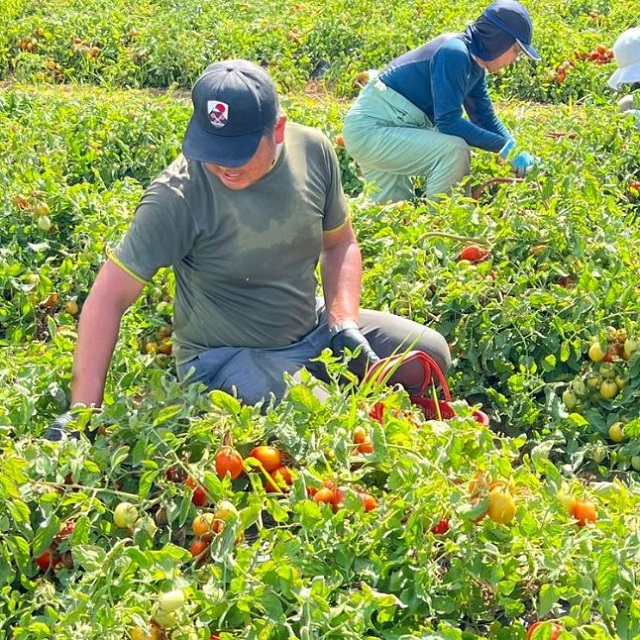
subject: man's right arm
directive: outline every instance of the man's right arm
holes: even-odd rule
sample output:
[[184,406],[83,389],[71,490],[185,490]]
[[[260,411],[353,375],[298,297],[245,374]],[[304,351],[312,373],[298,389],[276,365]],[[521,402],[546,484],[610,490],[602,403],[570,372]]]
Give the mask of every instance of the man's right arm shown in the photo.
[[111,260],[107,260],[97,277],[83,306],[79,324],[77,345],[74,354],[71,393],[71,405],[81,403],[88,406],[100,406],[102,402],[106,378],[111,359],[118,337],[121,319],[124,313],[139,297],[145,285],[143,281],[136,279]]

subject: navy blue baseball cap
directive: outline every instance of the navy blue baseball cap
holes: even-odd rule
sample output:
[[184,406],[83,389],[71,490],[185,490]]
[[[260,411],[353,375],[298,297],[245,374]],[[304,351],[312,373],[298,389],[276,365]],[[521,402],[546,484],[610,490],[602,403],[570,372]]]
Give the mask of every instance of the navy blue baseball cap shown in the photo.
[[193,113],[186,130],[182,145],[183,154],[190,160],[212,163],[227,167],[238,167],[247,163],[254,155],[264,133],[274,126],[279,112],[277,90],[269,74],[261,67],[247,60],[236,59],[218,62],[209,65],[195,83],[192,90]]
[[483,12],[482,17],[492,24],[513,37],[518,43],[526,55],[532,59],[537,61],[542,58],[532,44],[532,22],[529,14],[526,8],[515,0],[498,0],[493,3]]

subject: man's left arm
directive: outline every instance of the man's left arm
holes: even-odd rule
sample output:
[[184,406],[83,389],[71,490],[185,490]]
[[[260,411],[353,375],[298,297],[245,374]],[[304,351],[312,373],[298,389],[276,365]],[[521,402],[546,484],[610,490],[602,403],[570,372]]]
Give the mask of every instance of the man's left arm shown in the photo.
[[320,261],[328,325],[331,336],[331,346],[335,355],[342,355],[346,348],[353,352],[360,347],[360,354],[356,361],[363,367],[379,359],[359,329],[359,314],[362,268],[361,253],[350,221],[348,220],[336,230],[325,231],[323,238],[323,248]]
[[344,224],[337,229],[323,232],[323,246],[320,263],[328,323],[330,327],[350,320],[358,323],[361,287],[362,265],[360,249],[351,223],[348,219]]

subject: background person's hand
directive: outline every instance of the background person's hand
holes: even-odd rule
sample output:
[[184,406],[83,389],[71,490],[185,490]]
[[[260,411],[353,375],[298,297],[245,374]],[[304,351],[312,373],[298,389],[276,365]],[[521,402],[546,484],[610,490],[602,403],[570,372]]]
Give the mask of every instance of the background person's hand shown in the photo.
[[42,438],[51,441],[55,442],[63,440],[65,438],[70,438],[75,439],[79,438],[79,431],[73,429],[71,425],[76,419],[76,414],[71,411],[67,411],[56,418],[47,428],[43,433]]
[[532,168],[537,164],[537,160],[532,155],[525,151],[520,151],[510,162],[511,168],[517,177],[521,178],[527,175]]
[[356,363],[366,366],[371,363],[378,361],[380,358],[375,352],[366,338],[357,326],[347,326],[334,333],[331,339],[331,347],[334,355],[340,357],[348,350],[354,352],[359,348],[359,354],[355,359]]
[[[88,409],[84,404],[78,403],[72,407],[66,412],[60,415],[47,427],[42,436],[43,439],[55,442],[60,441],[66,438],[75,439],[80,438],[81,429],[87,424],[91,417],[87,413],[88,411],[95,412],[95,408]],[[92,439],[92,432],[86,431],[87,435]]]

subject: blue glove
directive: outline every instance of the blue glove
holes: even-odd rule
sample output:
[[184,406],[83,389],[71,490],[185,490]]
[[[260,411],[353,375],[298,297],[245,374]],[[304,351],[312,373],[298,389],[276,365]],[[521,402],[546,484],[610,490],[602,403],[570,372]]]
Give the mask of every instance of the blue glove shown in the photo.
[[506,143],[498,153],[500,157],[503,161],[507,161],[510,154],[515,148],[516,144],[514,138],[509,138]]
[[525,151],[520,151],[510,162],[511,168],[518,178],[524,177],[537,163],[536,159],[527,152]]

